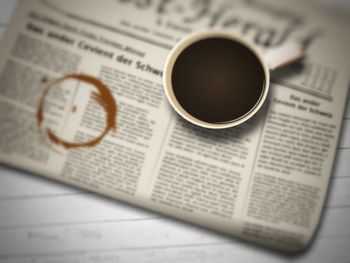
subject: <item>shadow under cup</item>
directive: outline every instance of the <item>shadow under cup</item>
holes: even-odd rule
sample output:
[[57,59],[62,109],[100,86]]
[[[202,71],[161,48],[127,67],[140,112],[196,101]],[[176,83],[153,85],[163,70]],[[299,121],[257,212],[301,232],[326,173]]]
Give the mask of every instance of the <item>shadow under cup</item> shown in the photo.
[[204,35],[198,39],[188,39],[178,45],[169,56],[165,71],[166,80],[164,84],[169,101],[177,112],[183,117],[189,121],[200,126],[210,128],[224,128],[234,126],[250,118],[260,107],[266,97],[269,79],[268,71],[261,57],[250,45],[242,40],[218,34],[209,36]]

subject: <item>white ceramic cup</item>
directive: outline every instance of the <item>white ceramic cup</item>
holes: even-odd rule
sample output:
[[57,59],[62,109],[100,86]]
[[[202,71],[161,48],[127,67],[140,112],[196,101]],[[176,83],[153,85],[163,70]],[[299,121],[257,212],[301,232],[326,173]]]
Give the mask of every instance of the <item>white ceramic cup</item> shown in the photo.
[[[188,121],[194,124],[205,128],[218,129],[233,127],[246,121],[252,117],[261,107],[266,99],[269,90],[270,78],[270,70],[271,70],[299,59],[303,56],[303,51],[301,46],[299,43],[289,42],[277,48],[272,49],[263,54],[252,44],[241,36],[221,31],[205,31],[192,34],[186,37],[173,48],[167,58],[164,68],[163,85],[166,96],[170,104],[179,115]],[[208,38],[223,38],[228,39],[245,46],[247,48],[253,53],[260,62],[264,72],[265,80],[264,89],[256,103],[250,110],[243,115],[231,121],[222,123],[212,123],[203,121],[193,116],[184,109],[178,101],[174,93],[172,82],[172,74],[175,63],[180,54],[188,47],[194,43]]]

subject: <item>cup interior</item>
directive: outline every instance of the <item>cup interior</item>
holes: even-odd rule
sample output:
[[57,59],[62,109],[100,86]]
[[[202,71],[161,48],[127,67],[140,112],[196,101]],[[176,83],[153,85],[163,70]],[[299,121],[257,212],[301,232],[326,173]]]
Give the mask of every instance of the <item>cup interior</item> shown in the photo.
[[[178,114],[188,121],[196,125],[207,128],[218,129],[233,127],[246,121],[254,115],[261,107],[267,96],[269,85],[269,79],[270,77],[267,65],[260,53],[251,43],[239,36],[225,32],[215,31],[206,32],[195,33],[185,38],[176,45],[171,51],[165,63],[164,72],[163,84],[166,96],[171,105]],[[221,38],[230,40],[240,44],[249,49],[259,61],[263,70],[265,81],[263,89],[254,106],[249,109],[245,114],[227,122],[210,122],[204,121],[190,114],[181,104],[178,100],[174,92],[173,81],[172,81],[174,65],[181,54],[189,47],[193,44],[202,40],[209,39],[212,38]]]

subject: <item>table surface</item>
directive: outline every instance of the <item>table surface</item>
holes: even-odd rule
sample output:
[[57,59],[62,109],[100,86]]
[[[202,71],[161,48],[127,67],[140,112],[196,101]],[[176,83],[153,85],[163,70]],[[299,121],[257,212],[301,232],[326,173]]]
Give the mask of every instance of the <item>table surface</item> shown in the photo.
[[[131,206],[36,176],[0,165],[0,262],[62,262],[165,262],[279,262],[350,262],[350,116],[350,96],[348,101],[332,179],[323,217],[315,239],[311,246],[302,254],[290,256],[277,253],[183,223]],[[0,0],[0,39],[5,30],[16,2],[12,0]],[[336,0],[341,4],[345,0]]]

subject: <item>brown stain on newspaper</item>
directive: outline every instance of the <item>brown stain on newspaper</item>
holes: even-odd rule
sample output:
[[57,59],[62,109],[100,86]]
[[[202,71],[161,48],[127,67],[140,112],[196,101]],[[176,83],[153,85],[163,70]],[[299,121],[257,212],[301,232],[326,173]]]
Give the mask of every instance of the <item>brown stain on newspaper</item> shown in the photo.
[[[91,98],[98,102],[103,109],[106,113],[106,124],[104,129],[101,134],[92,140],[85,142],[79,142],[81,143],[67,141],[61,138],[48,128],[46,129],[46,133],[51,142],[57,145],[60,145],[67,149],[82,147],[91,147],[95,146],[100,143],[110,130],[111,131],[115,132],[116,128],[117,104],[112,94],[107,86],[98,79],[94,77],[88,75],[78,74],[70,74],[57,79],[49,84],[46,88],[39,102],[38,110],[36,115],[39,128],[41,128],[44,118],[44,108],[45,100],[49,92],[59,83],[65,80],[73,79],[87,83],[92,85],[96,88],[98,92],[93,92]],[[43,84],[48,82],[48,78],[43,78],[42,80]],[[75,112],[77,106],[74,106],[72,111]]]

